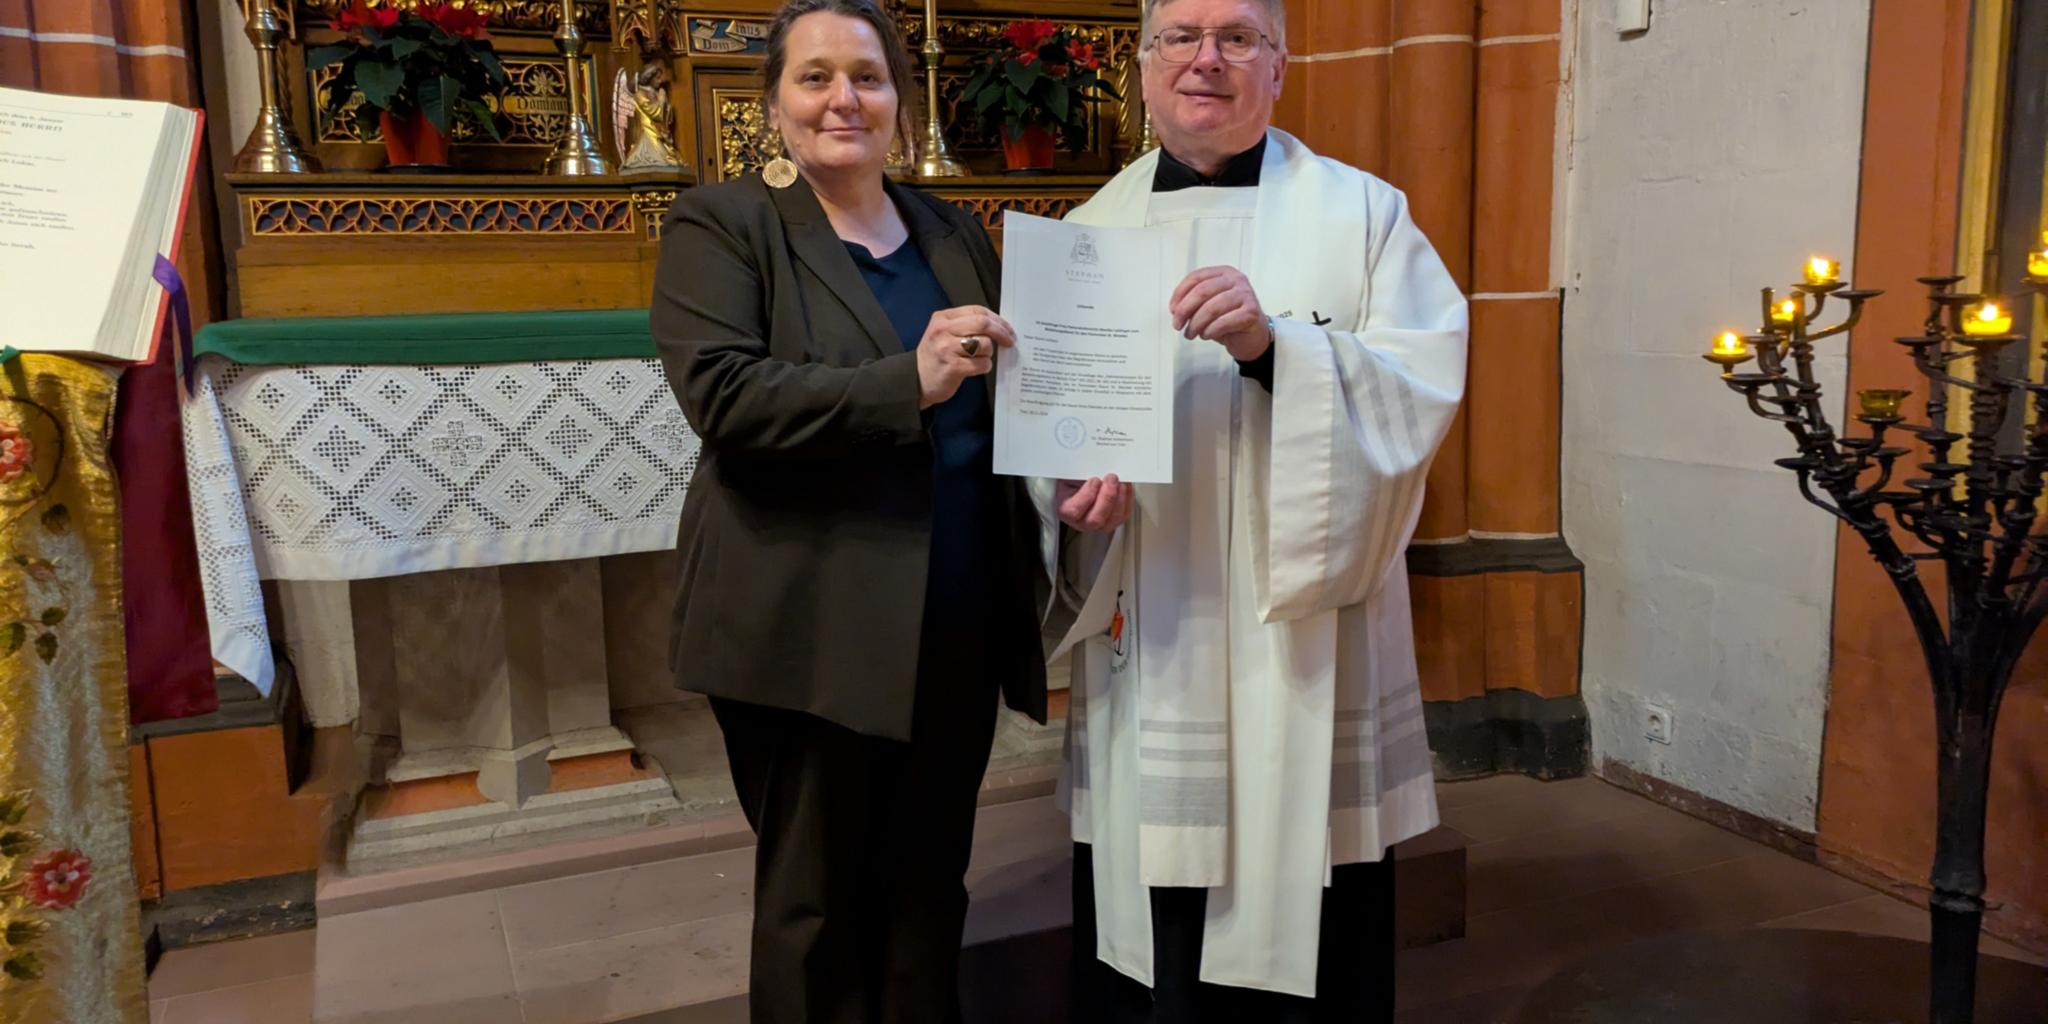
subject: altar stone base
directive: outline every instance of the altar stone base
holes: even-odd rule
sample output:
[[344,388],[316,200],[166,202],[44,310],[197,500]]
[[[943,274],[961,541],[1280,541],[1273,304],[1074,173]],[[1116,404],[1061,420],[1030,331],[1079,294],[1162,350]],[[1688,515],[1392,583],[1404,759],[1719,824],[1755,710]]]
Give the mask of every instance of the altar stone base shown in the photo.
[[429,573],[352,583],[350,600],[362,732],[374,745],[369,786],[359,801],[347,842],[350,874],[442,855],[485,853],[575,829],[578,835],[657,824],[681,808],[662,770],[614,725],[605,638],[604,588],[598,561],[580,560]]

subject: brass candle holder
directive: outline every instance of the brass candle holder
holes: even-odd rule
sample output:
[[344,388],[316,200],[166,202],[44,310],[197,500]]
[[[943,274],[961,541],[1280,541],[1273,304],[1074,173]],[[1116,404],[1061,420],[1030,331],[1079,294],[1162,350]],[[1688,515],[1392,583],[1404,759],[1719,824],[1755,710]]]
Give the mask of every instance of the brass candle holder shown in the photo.
[[916,166],[919,177],[955,177],[967,175],[967,169],[951,155],[940,116],[938,74],[945,51],[939,35],[935,0],[925,0],[925,36],[922,48],[926,71],[927,123]]
[[567,176],[608,175],[613,170],[593,128],[589,115],[590,103],[585,91],[585,39],[576,19],[575,0],[562,0],[562,12],[558,28],[553,38],[565,62],[566,90],[569,106],[568,121],[561,137],[557,140],[546,161],[543,171],[550,175]]
[[1141,128],[1138,138],[1123,162],[1122,167],[1128,167],[1147,153],[1159,146],[1159,142],[1154,130],[1149,110],[1145,110],[1141,118]]
[[319,162],[302,150],[288,116],[282,109],[278,54],[280,41],[287,33],[285,22],[271,0],[243,0],[245,32],[257,54],[260,97],[258,117],[248,138],[233,159],[231,170],[242,173],[287,174],[318,172]]

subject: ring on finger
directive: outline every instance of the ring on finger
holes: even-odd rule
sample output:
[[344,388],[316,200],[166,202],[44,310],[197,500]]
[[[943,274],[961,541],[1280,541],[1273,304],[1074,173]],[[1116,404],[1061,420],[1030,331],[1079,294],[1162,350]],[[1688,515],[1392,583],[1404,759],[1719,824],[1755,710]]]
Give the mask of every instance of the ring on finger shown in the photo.
[[963,354],[971,358],[977,356],[980,350],[983,339],[979,335],[964,337],[958,340]]

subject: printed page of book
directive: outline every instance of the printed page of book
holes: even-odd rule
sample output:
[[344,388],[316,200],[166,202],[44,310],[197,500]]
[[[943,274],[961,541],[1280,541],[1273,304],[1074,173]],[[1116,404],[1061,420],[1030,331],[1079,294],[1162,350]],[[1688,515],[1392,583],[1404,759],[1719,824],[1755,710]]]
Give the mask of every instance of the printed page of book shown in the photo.
[[[0,306],[9,312],[0,323],[0,342],[24,350],[101,354],[132,359],[128,324],[110,332],[110,311],[117,305],[133,308],[133,288],[122,288],[144,254],[153,266],[162,218],[144,210],[166,166],[161,156],[175,108],[156,102],[86,98],[0,88]],[[183,181],[172,186],[182,194]]]

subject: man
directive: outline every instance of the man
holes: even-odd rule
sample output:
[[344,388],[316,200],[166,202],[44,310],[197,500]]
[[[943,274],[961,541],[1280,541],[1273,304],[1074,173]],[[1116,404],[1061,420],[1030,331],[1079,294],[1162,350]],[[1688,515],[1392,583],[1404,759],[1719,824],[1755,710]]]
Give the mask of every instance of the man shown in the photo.
[[1174,483],[1136,486],[1128,523],[1110,535],[1059,531],[1095,520],[1113,481],[1039,489],[1045,523],[1062,545],[1052,564],[1072,627],[1050,623],[1055,651],[1076,651],[1062,800],[1073,816],[1078,1020],[1196,1021],[1392,1020],[1392,845],[1438,823],[1418,686],[1403,553],[1420,510],[1425,474],[1463,393],[1466,302],[1392,187],[1268,127],[1286,65],[1282,0],[1146,0],[1141,58],[1144,95],[1163,149],[1134,163],[1070,218],[1097,225],[1188,225],[1191,241],[1169,308],[1187,342],[1178,353]]

